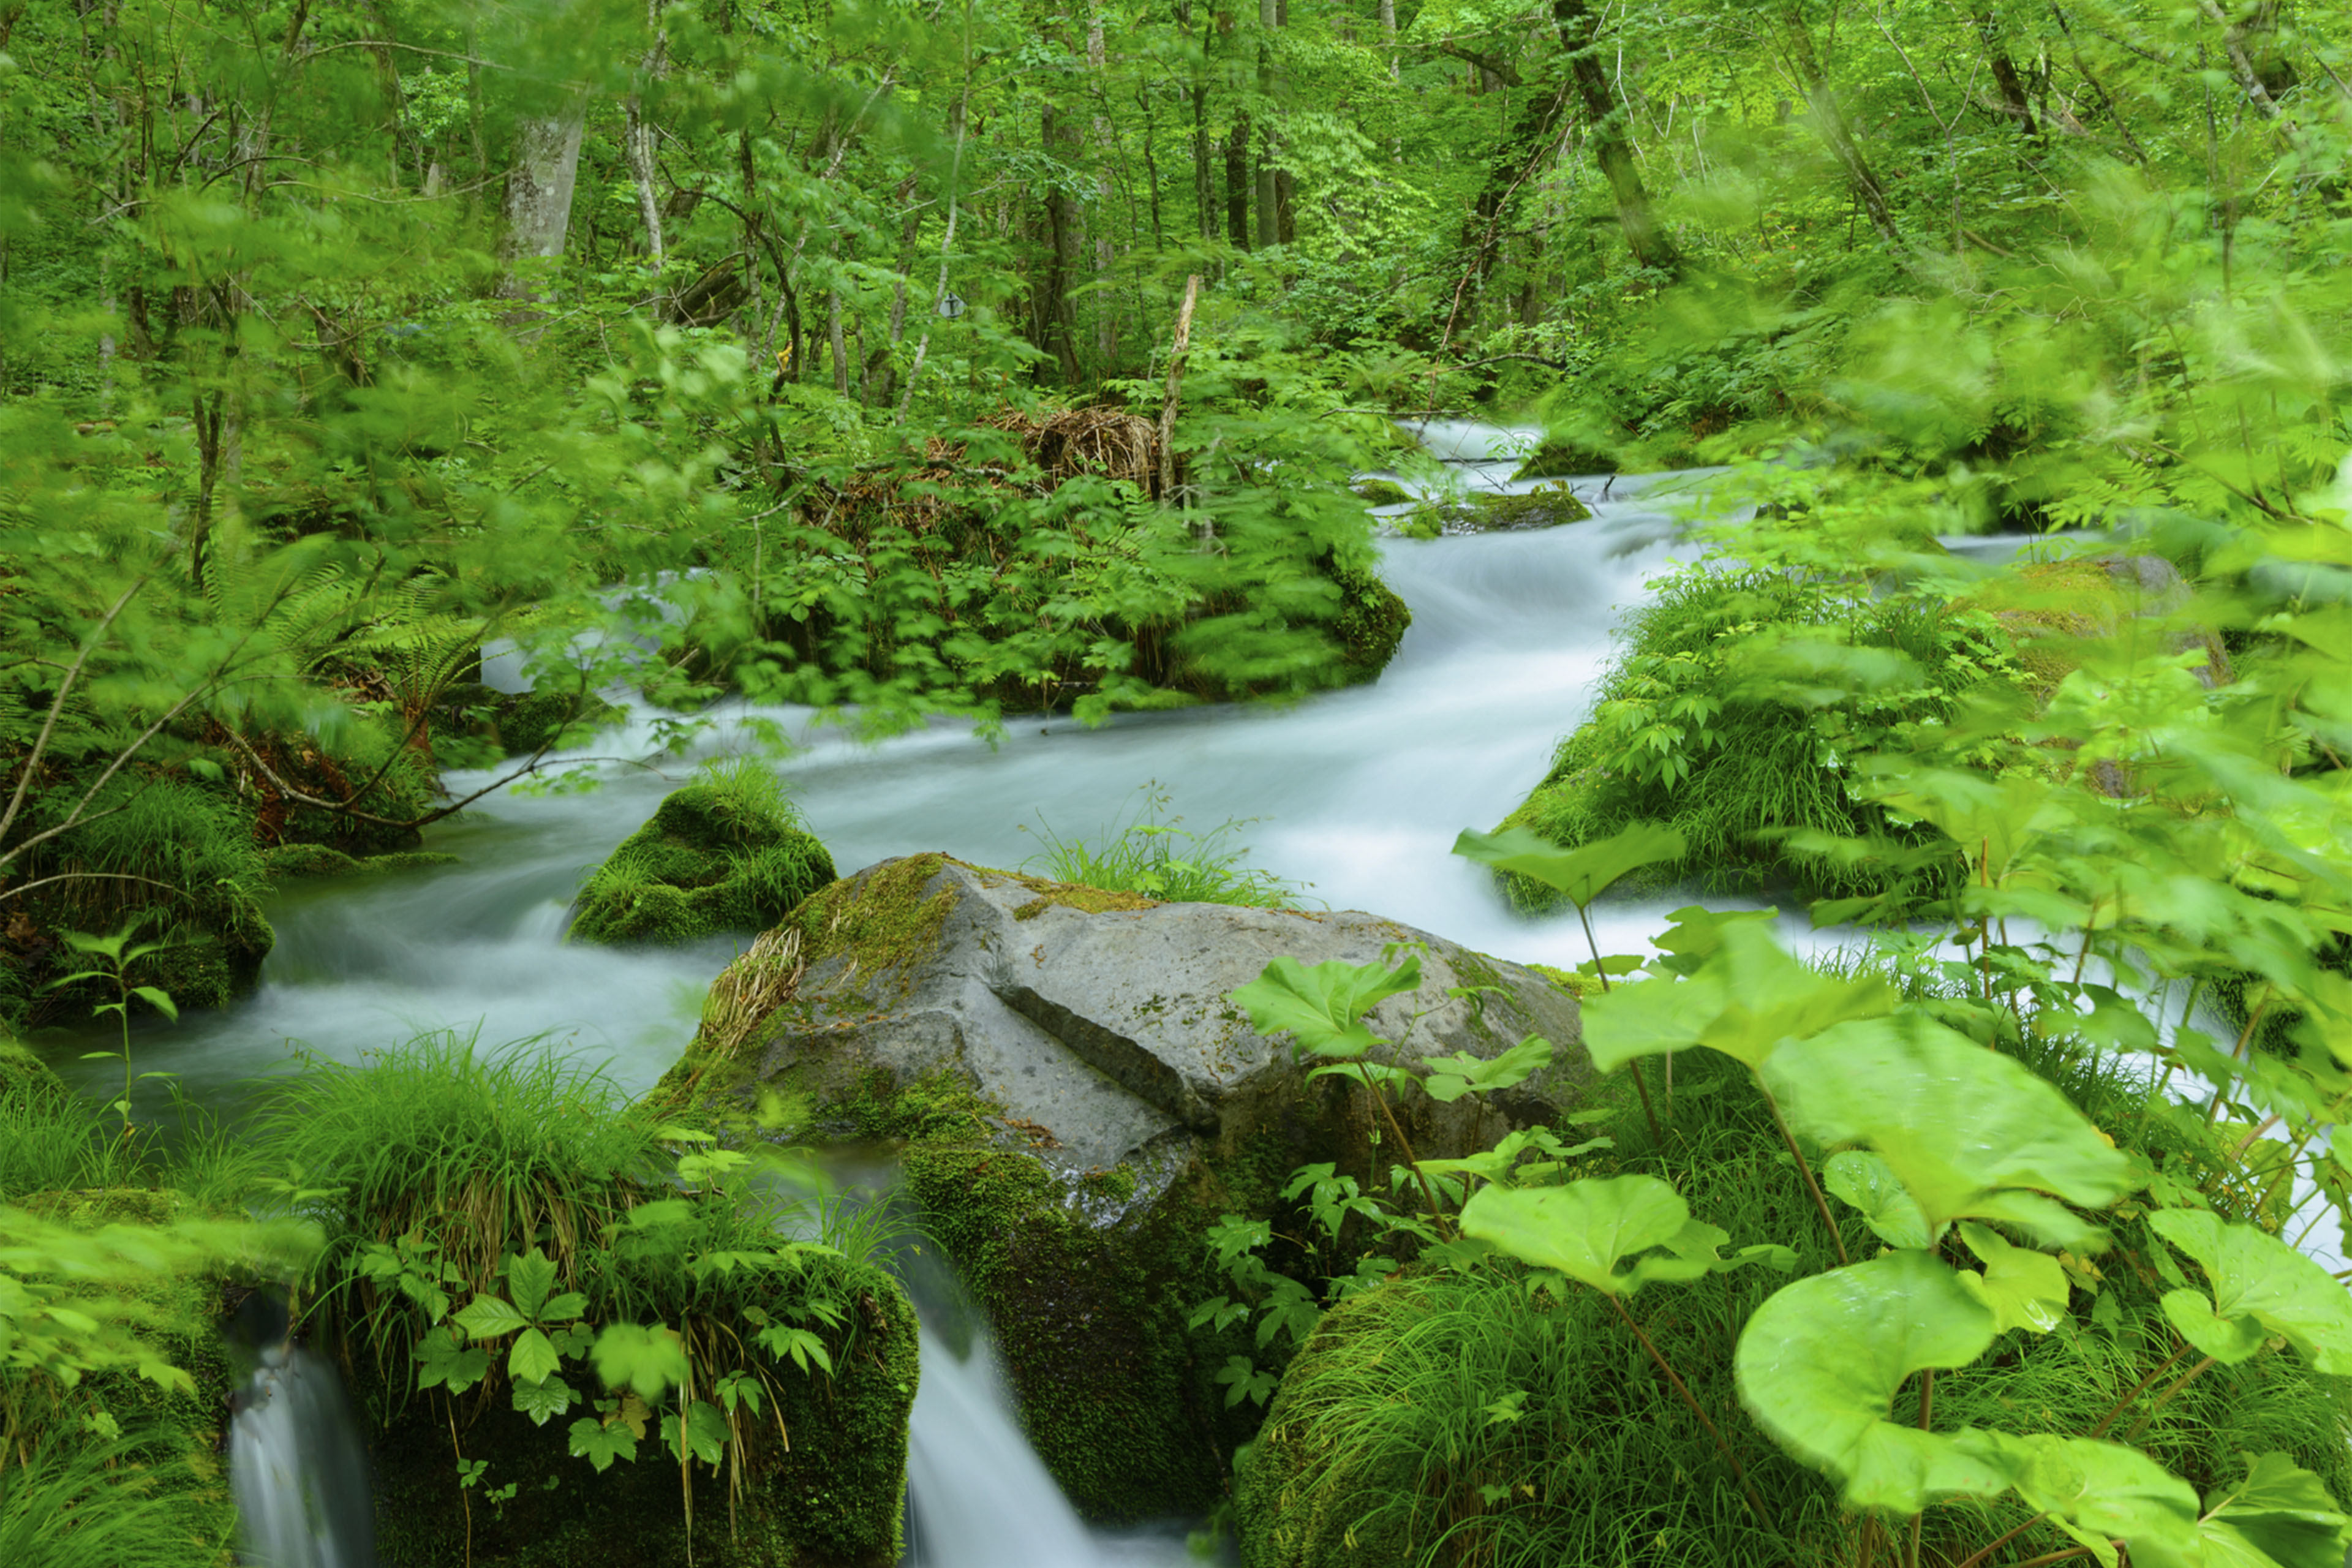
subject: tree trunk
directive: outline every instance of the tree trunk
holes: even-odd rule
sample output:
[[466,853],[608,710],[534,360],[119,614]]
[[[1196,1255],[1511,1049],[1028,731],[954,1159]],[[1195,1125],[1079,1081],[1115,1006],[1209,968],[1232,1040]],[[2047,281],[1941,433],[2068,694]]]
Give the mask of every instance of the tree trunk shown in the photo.
[[1990,6],[1979,11],[1973,19],[1984,48],[1987,64],[2001,100],[2003,110],[2029,141],[2039,142],[2042,136],[2029,94],[2010,50],[1997,14]]
[[1885,188],[1859,146],[1822,68],[1798,0],[1784,5],[1783,17],[1790,58],[1812,114],[1817,132],[1846,174],[1854,195],[1880,237],[1890,247],[1901,247],[1903,238],[1892,217]]
[[[1276,148],[1274,129],[1270,119],[1261,132],[1255,184],[1256,215],[1256,243],[1259,248],[1271,248],[1282,243],[1279,222],[1280,199],[1274,160]],[[1257,63],[1257,79],[1261,100],[1271,103],[1276,89],[1274,65],[1269,42],[1261,37]],[[1259,0],[1259,18],[1262,30],[1269,36],[1280,26],[1279,0]]]
[[[641,94],[632,93],[625,105],[625,153],[635,186],[646,241],[647,258],[656,273],[664,265],[666,253],[661,206],[656,185],[655,138],[652,124],[645,113]],[[659,0],[648,0],[648,22],[654,39],[642,62],[642,71],[649,82],[662,74],[666,55],[666,38],[659,26]]]
[[[564,251],[584,125],[585,101],[574,100],[557,115],[526,118],[518,122],[514,161],[508,176],[504,205],[506,236],[501,256],[509,262],[559,258]],[[536,288],[511,269],[500,293],[509,299],[536,299]]]
[[1247,114],[1236,114],[1225,146],[1225,203],[1229,240],[1235,248],[1244,252],[1251,250],[1249,165],[1250,123]]
[[[1078,203],[1062,184],[1049,184],[1043,203],[1047,252],[1045,277],[1039,292],[1036,322],[1039,337],[1037,346],[1057,361],[1065,384],[1076,386],[1083,377],[1076,348],[1076,310],[1070,296],[1071,283],[1081,264],[1082,247]],[[1045,148],[1066,165],[1076,163],[1076,138],[1068,120],[1048,101],[1041,112],[1041,140]]]
[[1654,215],[1627,129],[1628,113],[1620,101],[1596,49],[1599,19],[1585,0],[1553,0],[1553,18],[1563,47],[1569,51],[1571,79],[1587,118],[1591,148],[1596,163],[1610,186],[1622,229],[1636,262],[1644,268],[1678,278],[1683,265],[1678,248]]
[[1116,260],[1116,249],[1110,228],[1111,179],[1115,138],[1107,112],[1107,44],[1101,11],[1089,12],[1087,47],[1090,88],[1097,106],[1091,123],[1094,153],[1098,162],[1096,181],[1097,202],[1093,216],[1094,306],[1096,318],[1097,352],[1102,374],[1110,374],[1117,361],[1118,314],[1112,308],[1111,284]]

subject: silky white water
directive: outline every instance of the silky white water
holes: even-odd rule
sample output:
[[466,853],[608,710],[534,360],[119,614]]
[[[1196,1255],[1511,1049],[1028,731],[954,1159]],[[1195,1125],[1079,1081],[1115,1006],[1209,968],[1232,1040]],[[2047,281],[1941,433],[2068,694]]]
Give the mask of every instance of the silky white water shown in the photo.
[[230,1430],[229,1465],[233,1491],[238,1507],[242,1561],[250,1568],[375,1568],[366,1460],[334,1364],[291,1343],[269,1346],[247,1386],[238,1394]]

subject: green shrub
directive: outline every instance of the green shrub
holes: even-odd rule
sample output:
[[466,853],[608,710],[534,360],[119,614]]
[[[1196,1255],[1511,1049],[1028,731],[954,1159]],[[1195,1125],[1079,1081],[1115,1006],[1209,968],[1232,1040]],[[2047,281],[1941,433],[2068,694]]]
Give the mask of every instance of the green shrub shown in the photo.
[[1060,882],[1114,892],[1131,892],[1166,902],[1206,902],[1279,909],[1297,908],[1301,890],[1271,873],[1242,864],[1249,847],[1228,844],[1232,835],[1247,824],[1234,819],[1199,834],[1182,826],[1182,818],[1166,816],[1171,796],[1154,783],[1137,792],[1144,797],[1126,820],[1115,820],[1092,840],[1064,837],[1041,820],[1037,832],[1043,847],[1022,867]]
[[1525,493],[1471,491],[1457,499],[1425,500],[1399,522],[1400,531],[1410,537],[1427,539],[1442,536],[1548,528],[1587,520],[1591,514],[1590,509],[1566,483],[1545,484]]
[[728,931],[765,930],[837,875],[828,851],[804,827],[772,771],[752,759],[705,767],[696,782],[667,795],[649,820],[621,845],[590,878],[580,897],[572,935],[584,941],[685,942]]
[[[1717,889],[1753,889],[1776,876],[1792,879],[1801,895],[1926,895],[1950,875],[1948,859],[1908,868],[1904,854],[1941,841],[1933,828],[1897,822],[1854,793],[1853,760],[1874,752],[1900,750],[1951,715],[1960,696],[1990,682],[2021,682],[2006,632],[1989,613],[1956,610],[1922,593],[1874,596],[1865,585],[1786,573],[1690,567],[1657,584],[1657,596],[1628,617],[1618,657],[1602,677],[1591,717],[1559,744],[1547,775],[1507,820],[1570,847],[1607,837],[1639,820],[1664,822],[1685,836],[1685,858],[1647,874],[1652,885],[1691,879]],[[1791,834],[1874,838],[1889,847],[1886,860],[1859,862],[1815,852]],[[1549,906],[1547,891],[1515,879],[1507,883],[1515,900],[1531,909]],[[1825,645],[1840,657],[1826,668],[1810,663]]]

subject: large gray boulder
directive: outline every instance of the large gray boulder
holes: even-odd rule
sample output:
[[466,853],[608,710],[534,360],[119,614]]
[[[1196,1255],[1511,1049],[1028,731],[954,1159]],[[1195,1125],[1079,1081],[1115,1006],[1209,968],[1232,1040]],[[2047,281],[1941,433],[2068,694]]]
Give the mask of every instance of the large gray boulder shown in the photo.
[[1444,1107],[1414,1096],[1405,1130],[1422,1158],[1457,1154],[1574,1103],[1590,1078],[1574,1000],[1544,976],[1378,916],[1153,901],[969,866],[938,854],[886,861],[832,886],[796,912],[805,968],[793,994],[732,1051],[738,1094],[772,1085],[825,1104],[853,1097],[878,1068],[900,1084],[948,1073],[961,1079],[1054,1163],[1076,1172],[1113,1167],[1181,1137],[1229,1147],[1262,1128],[1296,1121],[1314,1097],[1291,1041],[1261,1037],[1228,996],[1280,956],[1363,964],[1407,943],[1423,954],[1420,989],[1382,1001],[1369,1021],[1405,1065],[1462,1051],[1486,1058],[1538,1033],[1559,1048],[1553,1068],[1486,1108],[1471,1100]]

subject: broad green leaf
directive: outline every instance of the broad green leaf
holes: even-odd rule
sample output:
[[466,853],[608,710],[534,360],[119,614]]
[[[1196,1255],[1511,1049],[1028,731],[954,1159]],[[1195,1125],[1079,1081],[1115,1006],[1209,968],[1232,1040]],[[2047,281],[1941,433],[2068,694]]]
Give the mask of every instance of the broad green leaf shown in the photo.
[[2223,1364],[2236,1364],[2251,1359],[2267,1341],[2268,1335],[2263,1325],[2251,1317],[2223,1319],[2216,1313],[2212,1300],[2201,1290],[2183,1288],[2167,1292],[2159,1302],[2167,1318],[2190,1346]]
[[2019,1438],[2003,1434],[1978,1434],[2024,1459],[2017,1468],[2016,1489],[2029,1507],[2056,1515],[2083,1534],[2105,1540],[2121,1539],[2131,1548],[2135,1564],[2159,1561],[2174,1553],[2192,1551],[2198,1510],[2195,1490],[2135,1448],[2095,1439],[2038,1435]]
[[2036,1333],[2048,1333],[2065,1317],[2071,1290],[2057,1259],[2046,1254],[2017,1247],[1984,1226],[1964,1223],[1958,1227],[1961,1238],[1986,1266],[1981,1275],[1962,1272],[1961,1279],[1994,1313],[2000,1331],[2023,1328]]
[[[1666,1183],[1645,1174],[1579,1181],[1560,1187],[1509,1189],[1488,1185],[1472,1197],[1461,1214],[1461,1230],[1532,1265],[1557,1270],[1593,1289],[1613,1295],[1629,1295],[1650,1280],[1687,1280],[1705,1275],[1719,1261],[1715,1254],[1727,1237],[1717,1228],[1692,1219],[1685,1203]],[[1668,1256],[1635,1257],[1660,1247]],[[1629,1258],[1637,1259],[1622,1274],[1616,1266]]]
[[[2246,1456],[2249,1472],[2244,1482],[2208,1496],[2203,1503],[2210,1517],[2201,1529],[2210,1533],[2219,1527],[2284,1568],[2340,1568],[2352,1548],[2352,1523],[2318,1476],[2297,1466],[2287,1453]],[[2218,1568],[2219,1554],[2208,1540],[2207,1568]]]
[[488,1350],[478,1346],[459,1348],[446,1325],[434,1327],[412,1352],[418,1364],[417,1385],[420,1390],[445,1385],[453,1394],[461,1393],[481,1382],[488,1373],[489,1362]]
[[635,1458],[637,1436],[629,1426],[615,1419],[609,1424],[593,1418],[583,1417],[573,1422],[569,1429],[569,1451],[572,1456],[588,1458],[596,1471],[601,1473],[609,1468],[615,1458],[631,1461]]
[[2081,1206],[2104,1206],[2123,1195],[2131,1164],[2054,1088],[2022,1065],[1915,1013],[1847,1023],[1782,1047],[1765,1063],[1761,1076],[1794,1130],[1827,1145],[1864,1143],[1877,1152],[1925,1214],[1933,1237],[1958,1217],[2010,1217],[1996,1199],[2004,1188],[2053,1194]]
[[1433,1100],[1448,1104],[1471,1092],[1488,1092],[1514,1087],[1550,1066],[1555,1053],[1550,1041],[1539,1036],[1532,1036],[1491,1058],[1481,1058],[1467,1053],[1427,1059],[1422,1087]]
[[560,1370],[561,1357],[545,1333],[532,1326],[520,1334],[510,1351],[508,1371],[510,1378],[518,1383],[537,1382],[551,1378]]
[[2221,1321],[2249,1319],[2270,1332],[2284,1337],[2317,1372],[2329,1375],[2352,1374],[2352,1296],[2315,1261],[2252,1225],[2228,1225],[2204,1209],[2165,1209],[2149,1215],[2148,1226],[2202,1266],[2213,1289],[2213,1312]]
[[1719,944],[1697,973],[1718,981],[1725,1003],[1722,1013],[1702,1031],[1698,1042],[1756,1068],[1784,1041],[1809,1037],[1846,1020],[1875,1017],[1893,1012],[1900,998],[1891,985],[1874,977],[1851,979],[1823,973],[1790,956],[1762,922],[1740,921],[1722,926]]
[[571,1321],[579,1318],[584,1313],[587,1303],[585,1296],[578,1292],[562,1292],[543,1302],[535,1316],[541,1325],[552,1326]]
[[1414,990],[1420,984],[1419,960],[1410,957],[1393,970],[1379,962],[1357,966],[1333,960],[1309,968],[1286,954],[1272,961],[1257,980],[1234,990],[1230,996],[1249,1013],[1255,1029],[1265,1036],[1289,1031],[1304,1050],[1316,1055],[1358,1058],[1377,1041],[1360,1022],[1360,1017],[1384,997]]
[[1595,1066],[1605,1073],[1638,1058],[1683,1050],[1697,1045],[1702,1033],[1721,1015],[1725,1005],[1721,988],[1713,979],[1702,976],[1680,981],[1659,978],[1619,986],[1607,993],[1583,999],[1580,1008],[1585,1046]]
[[1682,833],[1655,823],[1639,822],[1609,837],[1568,850],[1524,827],[1509,827],[1490,835],[1465,830],[1459,835],[1453,852],[1498,870],[1524,876],[1560,891],[1580,908],[1587,907],[1612,884],[1634,869],[1681,859],[1685,850]]
[[673,1455],[683,1459],[689,1447],[695,1458],[714,1466],[723,1458],[728,1438],[728,1423],[719,1407],[706,1401],[692,1401],[682,1427],[678,1415],[670,1413],[662,1416],[661,1436]]
[[618,1322],[604,1329],[591,1352],[598,1373],[608,1387],[626,1386],[647,1404],[656,1400],[669,1385],[685,1382],[688,1370],[678,1333],[666,1326]]
[[534,1426],[545,1426],[548,1421],[563,1414],[578,1400],[577,1393],[561,1378],[551,1376],[541,1381],[533,1382],[515,1381],[512,1393],[512,1408],[530,1417]]
[[535,1245],[528,1253],[509,1259],[506,1271],[507,1281],[513,1297],[513,1304],[524,1319],[536,1321],[541,1316],[541,1309],[556,1279],[556,1265]]
[[530,1321],[502,1298],[490,1295],[478,1295],[455,1315],[454,1321],[470,1337],[478,1340],[493,1339],[529,1326]]
[[1891,759],[1875,759],[1890,764],[1889,783],[1871,790],[1874,798],[1897,812],[1932,823],[1959,846],[1971,863],[1997,883],[2035,833],[2062,822],[2063,814],[2053,803],[2055,790],[2040,777],[2023,773],[1994,781],[1978,773],[1921,768],[1910,758],[1897,770],[1891,769]]
[[141,997],[173,1021],[177,1021],[179,1015],[177,1005],[166,992],[153,986],[141,985],[132,988],[132,994]]
[[1830,1193],[1859,1210],[1870,1229],[1891,1247],[1919,1249],[1930,1246],[1933,1240],[1925,1215],[1884,1161],[1871,1152],[1849,1150],[1832,1156],[1822,1168],[1822,1184]]
[[1924,1368],[1954,1369],[1974,1362],[1999,1332],[1995,1317],[1948,1267],[1925,1251],[1899,1251],[1803,1279],[1777,1292],[1751,1315],[1738,1342],[1734,1369],[1743,1402],[1768,1435],[1793,1456],[1841,1480],[1848,1505],[1910,1513],[1935,1495],[1998,1493],[2011,1483],[1999,1455],[1987,1456],[1944,1436],[1889,1420],[1891,1404],[1905,1381]]

